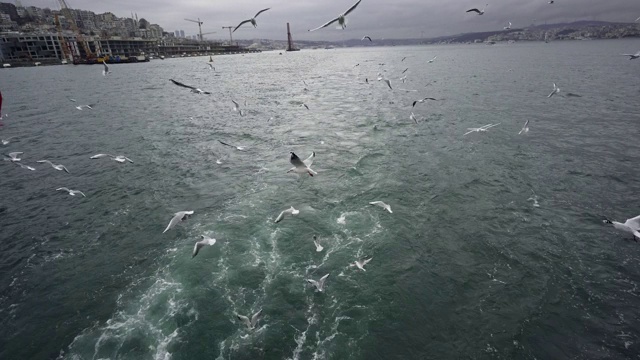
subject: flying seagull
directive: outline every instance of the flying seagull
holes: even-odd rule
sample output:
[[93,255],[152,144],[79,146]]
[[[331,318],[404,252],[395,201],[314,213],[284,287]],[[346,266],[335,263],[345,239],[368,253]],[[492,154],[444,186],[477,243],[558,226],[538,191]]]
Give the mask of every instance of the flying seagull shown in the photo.
[[375,201],[368,203],[371,205],[375,205],[383,208],[389,212],[390,213],[392,213],[392,211],[389,205],[381,201]]
[[[240,109],[240,107],[239,103],[234,100],[231,100],[234,105],[233,110],[237,112],[239,112],[240,116],[244,116],[244,113],[242,109]],[[246,102],[245,103],[246,105]]]
[[337,21],[343,30],[344,28],[345,30],[347,21],[346,20],[346,16],[356,8],[362,0],[359,0],[345,12],[341,14],[336,18],[314,29],[307,30],[310,31],[314,31],[328,26]]
[[316,287],[316,288],[319,292],[323,292],[324,290],[325,283],[327,278],[329,277],[330,273],[329,273],[321,277],[318,281],[311,279],[306,279],[308,283],[309,283]]
[[122,163],[127,162],[133,163],[133,161],[127,157],[120,155],[116,156],[108,154],[97,154],[95,155],[90,157],[90,159],[97,159],[105,157],[110,157],[115,161]]
[[82,192],[78,190],[72,190],[65,187],[61,187],[61,188],[56,189],[56,191],[66,191],[70,194],[68,195],[74,196],[77,194],[79,194],[83,196],[84,197],[86,197],[86,195]]
[[616,229],[633,234],[634,238],[636,242],[640,239],[640,216],[636,216],[636,217],[626,220],[624,224],[616,221],[613,221],[606,219],[602,222],[613,225]]
[[637,22],[640,21],[640,17],[639,17],[633,22]]
[[433,63],[437,57],[438,56],[434,56],[432,59],[428,60],[428,63]]
[[390,80],[386,79],[382,77],[380,77],[379,76],[378,81],[382,80],[383,81],[387,84],[390,89],[392,89],[392,87],[390,83]]
[[[286,172],[293,172],[302,174],[303,173],[308,173],[311,177],[318,173],[310,168],[310,164],[312,163],[315,156],[315,152],[313,152],[311,156],[303,162],[294,152],[290,152],[291,156],[290,157],[290,163],[295,166]],[[308,166],[306,162],[309,162]]]
[[633,60],[639,58],[640,56],[640,51],[636,52],[638,53],[632,54],[621,54],[624,56],[628,56],[630,57],[629,60]]
[[181,83],[172,79],[169,79],[172,83],[178,86],[184,87],[192,90],[191,91],[191,92],[201,94],[211,94],[210,92],[206,92],[198,88]]
[[554,4],[554,0],[551,0],[547,3],[550,4]]
[[356,260],[353,264],[350,264],[350,266],[355,266],[359,269],[363,271],[367,271],[364,268],[365,265],[373,259],[371,258],[360,261]]
[[527,133],[529,130],[528,123],[529,125],[529,120],[526,120],[526,121],[523,127],[518,134],[521,135],[519,134]]
[[59,171],[64,171],[68,173],[70,173],[66,167],[60,164],[61,165],[56,165],[51,162],[52,161],[46,160],[40,160],[36,162],[39,163],[46,163],[50,164],[53,168]]
[[414,121],[417,125],[418,123],[417,119],[414,113],[412,111],[410,115],[410,120]]
[[216,243],[216,239],[211,238],[203,235],[201,235],[202,240],[195,243],[192,255],[192,259],[193,258],[197,255],[201,248],[207,245],[213,245]]
[[210,70],[214,70],[215,72],[215,68],[211,63],[207,63],[207,66],[208,64]]
[[30,166],[22,164],[23,163],[17,162],[12,162],[16,165],[24,169],[31,170],[31,171],[35,171],[36,169]]
[[553,83],[553,88],[552,92],[548,95],[548,98],[550,98],[557,93],[561,92],[560,91],[560,88],[557,87],[555,83]]
[[9,144],[11,139],[15,138],[15,136],[14,136],[4,139],[1,140],[2,145],[5,146]]
[[95,104],[92,104],[88,105],[81,105],[74,107],[78,110],[82,111],[84,109],[82,108],[93,109],[93,106],[95,106]]
[[102,72],[103,76],[105,76],[111,73],[108,66],[104,60],[103,59],[103,63],[102,61],[104,67]]
[[244,151],[245,149],[244,147],[240,146],[236,146],[226,143],[222,141],[218,140],[221,144],[227,146],[232,147],[239,151]]
[[513,23],[509,22],[509,25],[503,28],[505,30],[511,29],[512,24]]
[[299,210],[295,209],[292,205],[290,208],[285,210],[280,213],[274,222],[277,223],[283,220],[286,214],[287,215],[295,215],[299,214]]
[[308,111],[309,109],[308,105],[304,104],[306,103],[302,103],[302,107],[303,105]]
[[172,228],[177,224],[182,221],[184,221],[188,219],[190,215],[191,215],[195,212],[193,211],[180,211],[176,213],[175,213],[173,218],[170,221],[170,222],[166,228],[163,232],[164,233],[171,229]]
[[365,36],[360,40],[363,40],[368,39],[371,43],[372,41],[372,40],[369,36]]
[[234,32],[245,23],[250,23],[255,27],[253,28],[257,27],[257,24],[255,18],[263,12],[264,12],[270,9],[271,8],[267,8],[259,11],[253,18],[246,20],[242,21],[238,26],[237,25],[233,31]]
[[437,101],[437,99],[430,97],[425,97],[425,98],[413,101],[412,107],[416,107],[414,106],[418,103],[422,103],[426,101],[427,100]]
[[253,315],[250,320],[247,316],[240,315],[236,313],[237,318],[245,324],[249,330],[253,330],[259,320],[259,317],[262,311],[262,309],[254,314],[253,314]]
[[485,10],[488,5],[487,3],[484,8],[481,10],[476,9],[478,8],[473,8],[466,11],[467,13],[471,12],[475,12],[479,15],[483,15],[485,12]]
[[19,156],[24,153],[22,152],[12,152],[7,154],[8,158],[5,158],[6,161],[17,162],[21,161],[21,157],[20,159]]
[[498,124],[489,124],[482,126],[478,128],[467,128],[468,132],[463,135],[465,135],[469,134],[473,132],[482,132],[486,131],[490,128],[491,128],[500,124],[501,123],[496,123]]
[[407,69],[403,70],[402,74],[403,74],[407,71],[408,71],[409,68],[405,68]]
[[317,242],[317,238],[314,234],[313,239],[314,245],[316,246],[316,250],[317,252],[321,252],[323,249],[323,247]]

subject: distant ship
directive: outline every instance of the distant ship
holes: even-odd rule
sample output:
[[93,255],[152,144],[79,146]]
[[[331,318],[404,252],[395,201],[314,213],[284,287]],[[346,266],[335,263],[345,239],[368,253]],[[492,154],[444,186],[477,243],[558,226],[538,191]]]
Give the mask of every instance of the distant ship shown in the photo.
[[287,47],[286,51],[299,51],[300,49],[295,48],[293,44],[292,35],[291,37],[290,26],[288,22],[287,24],[287,28],[288,44],[288,49]]

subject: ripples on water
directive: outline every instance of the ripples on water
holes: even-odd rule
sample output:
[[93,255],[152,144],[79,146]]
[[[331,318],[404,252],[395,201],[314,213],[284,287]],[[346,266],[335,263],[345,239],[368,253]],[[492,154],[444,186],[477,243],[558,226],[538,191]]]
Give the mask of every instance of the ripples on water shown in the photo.
[[[638,246],[601,223],[603,215],[620,220],[640,213],[635,196],[639,188],[638,64],[613,55],[638,46],[638,41],[595,41],[570,43],[356,49],[215,57],[217,73],[207,70],[206,58],[175,59],[112,67],[113,74],[103,79],[100,67],[78,66],[10,69],[1,71],[6,117],[0,137],[18,136],[2,152],[23,151],[27,164],[45,158],[69,167],[70,175],[40,165],[35,173],[0,163],[0,275],[0,358],[137,359],[224,359],[559,358],[627,358],[638,352]],[[304,156],[316,150],[314,179],[287,174],[289,150]],[[161,233],[174,211],[195,210],[195,216],[166,234]],[[258,329],[250,334],[234,317],[264,309]],[[99,151],[128,155],[135,165],[88,158]],[[304,281],[331,272],[325,294],[314,293]],[[219,239],[191,260],[192,246],[201,233]],[[169,77],[214,93],[202,97],[170,84]],[[431,95],[442,101],[419,104],[413,110],[423,121],[416,125],[409,119],[413,100]],[[274,225],[275,215],[293,204],[301,214]],[[374,258],[364,274],[347,265],[368,255]],[[66,97],[97,104],[93,111],[76,111]],[[53,190],[61,185],[86,192],[87,198],[74,198]],[[489,131],[462,136],[467,128],[501,122]],[[393,215],[367,202],[380,199],[392,205]],[[232,111],[231,98],[244,105],[245,118]],[[216,140],[248,147],[246,152],[231,151]],[[546,99],[554,81],[562,90],[558,97]],[[326,250],[317,254],[311,238],[315,233]],[[374,79],[383,71],[396,90]],[[516,135],[528,118],[531,130],[525,137]],[[408,83],[398,81],[407,66]]]

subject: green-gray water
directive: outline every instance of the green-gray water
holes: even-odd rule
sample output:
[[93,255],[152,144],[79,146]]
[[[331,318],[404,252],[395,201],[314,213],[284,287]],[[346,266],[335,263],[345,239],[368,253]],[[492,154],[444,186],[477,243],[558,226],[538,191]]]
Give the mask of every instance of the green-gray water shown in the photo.
[[[147,64],[111,65],[112,75],[103,78],[101,66],[65,66],[0,70],[5,116],[0,138],[18,136],[1,151],[24,151],[22,162],[38,169],[32,172],[3,161],[0,165],[0,359],[485,359],[633,358],[639,351],[640,246],[601,221],[604,217],[621,220],[640,214],[638,198],[640,187],[640,64],[617,54],[638,51],[638,40],[325,50],[215,57],[216,72],[208,70],[207,58],[155,60]],[[287,174],[290,150],[304,158],[315,150],[315,178]],[[258,329],[249,333],[234,315],[264,310]],[[174,211],[195,210],[191,219],[162,235]],[[191,259],[192,247],[202,233],[219,241]],[[109,159],[90,160],[90,156],[103,152],[129,156],[135,164],[120,164]],[[214,93],[210,96],[193,94],[168,82],[169,77]],[[331,272],[325,293],[317,293],[305,282]],[[70,175],[34,162],[44,158],[66,165]],[[301,213],[274,224],[277,214],[292,205]],[[85,192],[86,199],[54,191],[61,185]],[[372,256],[365,273],[348,266],[353,261]],[[468,128],[501,123],[488,131],[462,136]],[[394,214],[367,204],[376,199],[390,204]],[[379,71],[392,81],[393,91],[376,80]],[[427,95],[440,99],[411,107],[412,102]],[[243,153],[221,145],[218,140],[247,147]],[[232,98],[246,110],[244,118],[232,110]],[[311,236],[317,235],[325,251],[317,253]],[[77,111],[73,106],[95,103],[94,110]],[[530,120],[530,133],[517,135],[526,120]],[[562,91],[547,99],[554,82]],[[419,119],[417,126],[409,117],[412,110]],[[407,83],[398,80],[406,67]]]

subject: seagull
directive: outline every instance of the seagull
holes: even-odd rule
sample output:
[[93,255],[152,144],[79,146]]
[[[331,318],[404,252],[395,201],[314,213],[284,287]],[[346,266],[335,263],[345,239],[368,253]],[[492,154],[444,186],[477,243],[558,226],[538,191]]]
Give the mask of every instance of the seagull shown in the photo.
[[81,105],[74,107],[82,112],[83,108],[92,109],[94,108],[92,107],[96,105],[94,104],[90,104],[92,105]]
[[232,147],[238,150],[239,151],[244,151],[246,147],[238,146],[231,145],[222,141],[218,140],[220,143],[226,146]]
[[427,100],[437,101],[437,99],[430,97],[425,97],[425,98],[417,100],[413,102],[412,107],[416,107],[414,106],[418,103],[422,103],[426,101]]
[[82,192],[78,190],[72,190],[65,187],[61,187],[61,188],[56,189],[56,191],[66,191],[70,194],[68,195],[74,196],[77,194],[79,194],[83,196],[84,197],[86,197],[86,195]]
[[550,4],[554,4],[554,0],[550,0],[548,3]]
[[311,163],[312,163],[315,156],[315,152],[313,152],[311,156],[304,161],[300,160],[300,159],[294,152],[290,152],[291,156],[290,157],[290,163],[295,167],[290,169],[286,172],[307,173],[312,177],[318,173],[310,168]]
[[639,17],[633,22],[637,22],[640,21],[640,17]]
[[259,320],[259,317],[262,311],[262,309],[257,312],[251,317],[251,321],[247,316],[240,315],[236,313],[237,318],[245,324],[249,330],[253,330]]
[[368,39],[371,43],[372,41],[372,40],[369,36],[365,36],[360,40],[363,40]]
[[170,221],[170,222],[166,228],[163,232],[164,233],[171,229],[172,228],[178,223],[181,221],[184,221],[188,219],[188,217],[194,213],[194,211],[180,211],[175,213],[173,218]]
[[4,139],[1,140],[2,145],[5,146],[9,144],[11,139],[15,138],[15,136],[14,136]]
[[428,63],[433,63],[437,57],[438,56],[434,56],[432,59],[428,60]]
[[636,52],[638,53],[632,54],[621,54],[624,56],[628,56],[630,57],[629,60],[633,60],[639,58],[640,56],[640,51]]
[[401,62],[403,62],[407,57],[406,56],[402,58]]
[[624,224],[616,221],[612,221],[607,219],[603,220],[604,223],[611,224],[617,229],[626,232],[633,234],[634,238],[636,242],[640,239],[640,216],[636,216],[636,217],[626,220]]
[[6,161],[17,162],[21,161],[21,157],[20,159],[19,156],[24,153],[22,152],[12,152],[7,154],[8,158],[5,158]]
[[529,120],[526,120],[526,121],[523,127],[518,134],[521,135],[519,134],[527,133],[529,130],[528,123],[529,125]]
[[46,160],[39,160],[38,163],[46,163],[50,164],[53,168],[59,171],[64,171],[68,173],[70,173],[66,167],[60,164],[61,165],[56,165],[51,162],[52,161]]
[[473,132],[479,132],[488,131],[486,130],[490,128],[498,125],[501,123],[496,123],[498,124],[488,124],[478,128],[467,128],[468,132],[463,135],[465,135],[469,134]]
[[308,105],[304,104],[306,103],[302,103],[302,107],[303,105],[308,111],[309,109]]
[[357,260],[352,264],[349,265],[351,266],[355,266],[359,269],[363,271],[367,271],[364,268],[365,265],[373,259],[371,258],[361,261],[363,262]]
[[308,283],[309,283],[316,287],[316,288],[319,292],[323,292],[325,283],[327,278],[329,277],[330,273],[329,273],[321,277],[318,281],[311,279],[306,279]]
[[513,23],[509,22],[509,25],[503,28],[505,30],[511,29],[512,24]]
[[102,73],[104,77],[105,76],[106,76],[111,73],[108,66],[104,60],[103,59],[103,63],[102,61],[104,68]]
[[382,80],[383,81],[387,84],[390,89],[392,89],[392,87],[389,80],[382,77],[380,77],[379,76],[378,81]]
[[30,166],[22,164],[23,163],[17,162],[12,162],[18,166],[22,167],[21,168],[33,171],[37,170],[36,169]]
[[104,157],[110,157],[114,160],[121,163],[128,162],[132,163],[134,162],[130,159],[124,156],[120,155],[116,156],[108,154],[97,154],[93,156],[92,155],[90,159],[98,159]]
[[406,83],[405,82],[407,78],[406,74],[405,76],[401,77],[402,78],[398,79],[402,81],[402,83]]
[[72,98],[68,98],[68,100],[70,100],[72,102],[77,102],[77,100]]
[[274,222],[277,223],[283,220],[286,214],[287,215],[295,215],[299,214],[299,210],[295,209],[292,205],[290,208],[285,210],[280,213]]
[[211,238],[203,235],[201,235],[202,240],[195,243],[194,250],[193,248],[192,258],[194,258],[198,253],[201,248],[207,245],[213,245],[216,243],[216,239]]
[[555,96],[555,94],[560,92],[560,88],[557,87],[555,83],[553,85],[553,90],[548,96],[548,98],[552,97],[554,94]]
[[414,113],[412,111],[410,115],[410,120],[412,120],[417,124],[418,124],[417,119]]
[[321,252],[323,249],[323,247],[317,242],[317,238],[314,234],[313,239],[314,245],[316,246],[316,250],[317,252]]
[[471,12],[475,12],[479,15],[483,15],[485,12],[485,10],[488,5],[487,3],[484,8],[481,10],[476,9],[478,8],[473,8],[466,11],[467,13]]
[[244,116],[244,113],[242,109],[240,109],[239,103],[234,100],[230,100],[232,101],[234,105],[233,110],[237,112],[239,112],[240,116]]
[[255,18],[263,12],[264,12],[270,9],[271,8],[267,8],[259,11],[253,18],[246,20],[242,21],[233,31],[234,32],[240,27],[244,24],[250,22],[256,29],[257,25]]
[[337,21],[343,30],[346,28],[346,16],[356,8],[362,0],[359,0],[345,12],[341,14],[336,18],[314,29],[307,30],[310,31],[314,31],[328,26]]
[[374,201],[369,203],[371,205],[375,205],[383,208],[389,212],[389,213],[393,213],[389,205],[381,201]]
[[215,72],[215,68],[211,63],[207,63],[207,66],[208,64],[210,70],[214,70]]
[[206,92],[198,88],[181,83],[172,79],[169,79],[172,83],[178,86],[179,86],[191,89],[191,92],[201,94],[211,94],[210,92]]
[[409,68],[407,68],[401,73],[403,74],[407,71],[408,71]]

